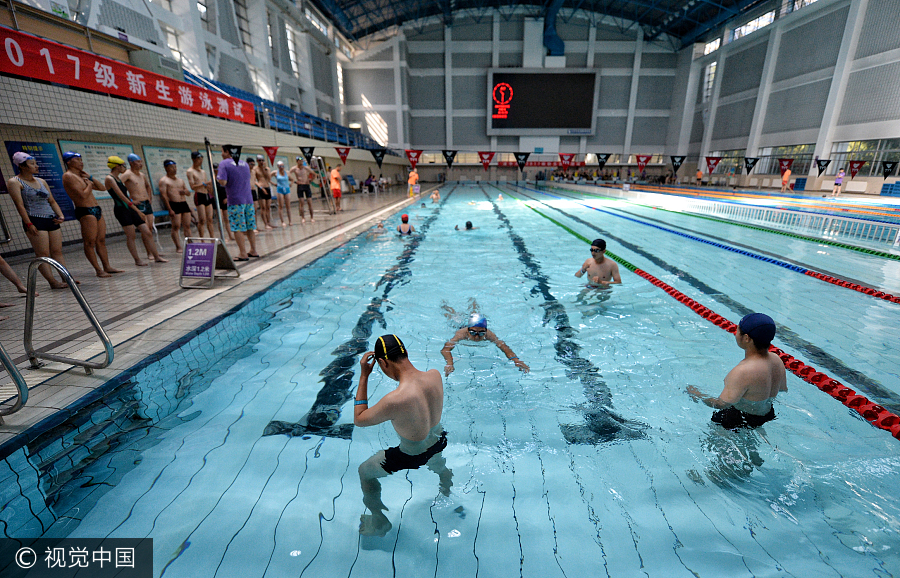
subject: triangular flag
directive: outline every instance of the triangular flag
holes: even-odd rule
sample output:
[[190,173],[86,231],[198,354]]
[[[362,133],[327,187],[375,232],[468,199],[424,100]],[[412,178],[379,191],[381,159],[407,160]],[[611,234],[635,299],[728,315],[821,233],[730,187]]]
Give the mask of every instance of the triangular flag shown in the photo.
[[311,161],[315,147],[299,147],[302,153],[308,164],[312,162]]
[[850,161],[849,165],[850,167],[851,179],[855,178],[859,171],[865,163],[867,161]]
[[279,147],[275,146],[266,146],[262,147],[265,151],[271,164],[274,165],[277,152]]
[[792,164],[795,159],[779,159],[779,163],[780,173],[783,177],[786,171],[791,170]]
[[705,157],[707,165],[707,173],[711,175],[715,171],[716,167],[723,157]]
[[494,152],[483,151],[479,151],[478,154],[485,171],[487,171],[490,164],[495,154]]
[[673,172],[677,174],[680,167],[684,162],[687,156],[669,156],[673,167]]
[[564,169],[562,170],[567,170],[571,164],[573,160],[577,153],[559,153],[560,161],[560,166]]
[[386,149],[374,149],[370,151],[374,158],[380,170],[381,166],[382,168],[382,163],[386,153]]
[[596,154],[599,167],[599,170],[602,170],[609,159],[612,153],[605,153],[603,154]]
[[453,162],[454,162],[457,151],[455,150],[442,150],[442,152],[448,167],[448,169],[452,169]]
[[520,171],[523,171],[527,163],[527,161],[531,153],[527,152],[518,152],[514,154]]
[[831,159],[817,159],[816,161],[818,172],[817,176],[821,176],[823,172],[824,172],[831,162]]
[[348,155],[350,151],[350,147],[334,147],[338,154],[341,159],[342,163],[346,164],[346,160]]
[[636,155],[638,167],[638,171],[643,171],[646,167],[653,155]]
[[892,175],[897,165],[897,161],[882,161],[883,177],[885,179]]
[[749,158],[745,157],[744,160],[745,167],[748,175],[751,173],[753,169],[760,159],[761,158]]
[[423,151],[419,150],[406,149],[405,151],[412,168],[415,169],[418,162],[419,162],[421,155]]

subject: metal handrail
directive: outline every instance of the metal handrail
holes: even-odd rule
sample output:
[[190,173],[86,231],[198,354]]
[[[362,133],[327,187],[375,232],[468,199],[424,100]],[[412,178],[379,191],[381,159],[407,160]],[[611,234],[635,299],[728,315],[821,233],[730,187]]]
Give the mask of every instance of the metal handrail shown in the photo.
[[3,424],[2,416],[9,415],[16,412],[24,406],[28,398],[28,387],[21,373],[0,342],[0,360],[12,379],[16,386],[18,391],[17,401],[9,408],[5,409],[0,408],[0,424]]
[[[24,341],[25,350],[34,369],[41,366],[38,358],[84,367],[87,374],[92,374],[92,369],[101,369],[107,367],[113,361],[114,355],[113,345],[76,284],[74,280],[65,267],[53,259],[46,257],[41,257],[33,260],[29,266],[27,284]],[[32,341],[36,287],[36,277],[41,264],[48,264],[56,269],[65,280],[88,319],[103,343],[107,361],[100,363],[78,360],[46,353],[37,352],[33,346]]]

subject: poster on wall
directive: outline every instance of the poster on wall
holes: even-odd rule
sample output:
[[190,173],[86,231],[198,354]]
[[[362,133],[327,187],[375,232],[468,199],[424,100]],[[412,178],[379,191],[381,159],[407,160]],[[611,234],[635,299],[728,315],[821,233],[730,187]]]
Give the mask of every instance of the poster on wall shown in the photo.
[[[133,147],[129,145],[110,143],[101,143],[59,140],[60,150],[65,151],[71,151],[81,154],[85,171],[99,178],[101,183],[109,172],[107,162],[108,156],[117,156],[125,160],[128,155],[133,153]],[[94,196],[98,199],[110,198],[110,194],[104,191],[94,191]]]
[[[163,160],[171,159],[176,162],[176,175],[187,183],[187,169],[193,166],[190,155],[193,151],[189,149],[158,147],[143,146],[145,170],[149,178],[155,195],[159,195],[158,183],[161,178],[167,174],[163,166]],[[203,162],[202,167],[208,176],[212,174],[208,163],[207,155],[203,153]],[[154,205],[154,210],[165,208],[161,204],[158,206]],[[214,162],[218,161],[214,152],[213,156]]]
[[[62,180],[62,176],[65,171],[59,151],[55,143],[49,143],[22,141],[5,141],[6,148],[10,162],[15,152],[23,151],[34,157],[38,165],[38,177],[46,181],[49,188],[55,199],[62,210],[66,220],[75,220],[74,204],[65,192]],[[13,167],[17,175],[18,173],[17,167]]]

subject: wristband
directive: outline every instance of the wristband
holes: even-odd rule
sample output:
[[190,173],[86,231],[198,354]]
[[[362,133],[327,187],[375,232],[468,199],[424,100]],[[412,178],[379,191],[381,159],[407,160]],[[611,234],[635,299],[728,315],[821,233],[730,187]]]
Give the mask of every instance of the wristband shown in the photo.
[[508,360],[518,360],[518,357],[514,356],[513,357],[509,357]]
[[368,403],[367,399],[362,399],[364,400],[356,400],[354,405],[356,406],[363,405],[368,405]]
[[24,225],[26,228],[33,225],[32,224],[31,222],[27,222],[25,223],[24,224]]

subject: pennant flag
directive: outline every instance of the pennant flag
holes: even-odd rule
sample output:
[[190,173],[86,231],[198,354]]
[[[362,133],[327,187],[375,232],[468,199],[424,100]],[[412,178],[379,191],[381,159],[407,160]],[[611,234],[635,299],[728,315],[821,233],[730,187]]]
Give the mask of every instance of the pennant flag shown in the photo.
[[638,171],[643,171],[646,167],[653,155],[636,155],[638,167]]
[[559,153],[560,161],[560,165],[565,171],[569,168],[575,156],[575,153]]
[[599,170],[602,170],[609,159],[611,155],[610,153],[606,153],[604,154],[598,154],[596,155],[598,160]]
[[898,163],[897,161],[882,161],[883,177],[885,179],[892,175]]
[[271,164],[274,165],[277,152],[279,147],[275,146],[267,146],[262,147],[265,151],[268,157]]
[[382,168],[382,163],[386,153],[386,149],[374,149],[370,151],[374,158],[380,170],[381,166]]
[[458,151],[454,150],[442,150],[442,152],[448,167],[448,169],[452,169],[452,165],[455,159],[455,157]]
[[405,151],[409,162],[410,162],[412,168],[415,169],[418,162],[419,162],[421,155],[423,151],[421,150],[416,150],[406,149]]
[[865,163],[867,161],[850,161],[850,167],[851,179],[855,178],[859,171]]
[[228,145],[228,150],[231,156],[235,163],[239,163],[242,149],[242,146]]
[[523,171],[527,163],[527,161],[531,153],[525,152],[518,152],[514,154],[520,171]]
[[783,177],[786,171],[790,170],[794,159],[779,159],[779,163],[780,173]]
[[346,160],[349,153],[350,149],[349,147],[334,147],[341,159],[342,163],[346,164]]
[[715,171],[716,167],[723,157],[705,157],[707,166],[707,173],[711,175]]
[[485,171],[487,171],[490,164],[495,154],[494,152],[487,152],[479,151],[478,154]]
[[673,168],[673,172],[677,174],[678,170],[685,160],[687,156],[670,156],[671,161]]
[[745,157],[744,160],[745,167],[748,175],[752,172],[753,169],[760,159],[761,158],[751,158]]
[[818,172],[817,176],[821,176],[831,162],[831,159],[817,159],[816,161]]
[[302,153],[307,162],[307,163],[311,163],[311,161],[315,147],[300,147]]

